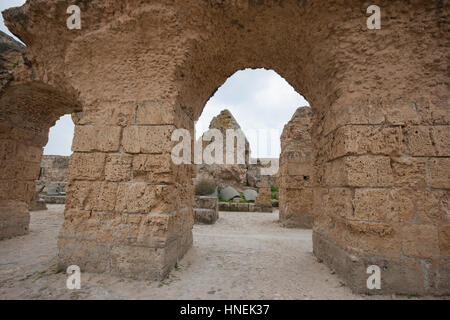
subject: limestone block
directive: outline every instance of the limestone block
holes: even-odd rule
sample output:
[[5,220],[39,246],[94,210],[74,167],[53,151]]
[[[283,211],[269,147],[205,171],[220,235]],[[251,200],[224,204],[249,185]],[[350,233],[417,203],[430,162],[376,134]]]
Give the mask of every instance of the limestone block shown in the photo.
[[214,224],[217,220],[219,216],[218,211],[213,209],[199,208],[194,208],[194,217],[195,223],[204,224]]
[[434,188],[450,189],[450,158],[431,158],[429,161],[430,178],[429,185]]
[[145,153],[149,154],[156,153],[165,153],[172,150],[172,145],[171,136],[175,127],[171,125],[164,125],[160,126],[132,126],[124,128],[122,140],[122,145],[125,151],[129,153]]
[[119,151],[120,141],[121,132],[122,130],[120,126],[103,126],[81,125],[76,125],[75,128],[74,139],[72,145],[72,151],[85,152],[95,151],[110,152],[115,152]]
[[216,197],[204,196],[195,196],[195,202],[194,206],[195,208],[199,208],[208,209],[217,210],[218,204],[218,200]]
[[438,229],[436,226],[426,225],[406,225],[402,227],[402,248],[404,255],[409,257],[424,258],[435,258],[439,256],[439,250]]
[[70,158],[70,164],[69,179],[90,180],[103,180],[105,161],[106,155],[103,153],[83,153],[75,152]]
[[131,155],[121,154],[114,154],[106,156],[105,176],[105,180],[115,182],[124,181],[129,181],[131,178],[131,173],[132,161],[133,159]]
[[389,157],[365,155],[363,156],[346,156],[325,164],[324,183],[330,186],[343,186],[366,187],[379,187],[392,186],[393,182],[393,175]]

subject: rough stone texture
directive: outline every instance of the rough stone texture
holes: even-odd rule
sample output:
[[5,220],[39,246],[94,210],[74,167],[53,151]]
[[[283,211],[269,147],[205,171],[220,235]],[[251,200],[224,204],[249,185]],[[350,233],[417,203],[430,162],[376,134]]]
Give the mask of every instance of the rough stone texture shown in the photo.
[[196,196],[194,206],[194,222],[201,224],[214,224],[219,217],[219,212],[218,199],[217,197],[203,196]]
[[269,178],[265,176],[264,175],[259,183],[258,181],[258,194],[255,200],[255,205],[254,210],[258,212],[272,212],[271,193],[271,187],[269,183]]
[[[209,164],[203,163],[197,166],[197,180],[204,179],[213,180],[217,184],[219,188],[224,188],[228,186],[234,187],[240,190],[247,184],[247,171],[249,160],[250,148],[247,140],[245,137],[244,154],[244,163],[238,164],[237,156],[238,150],[238,143],[236,140],[233,148],[234,156],[234,160],[232,164],[227,163],[226,156],[227,141],[226,136],[227,130],[240,130],[241,128],[229,110],[225,109],[220,112],[221,113],[212,119],[209,126],[209,130],[216,129],[220,131],[223,136],[223,164]],[[204,141],[203,139],[205,135],[203,133],[201,140],[204,149],[212,142]]]
[[[72,113],[76,126],[73,147],[74,155],[90,165],[71,164],[65,220],[59,236],[59,259],[62,266],[77,264],[84,270],[113,273],[136,278],[162,279],[192,244],[193,206],[193,165],[174,166],[169,160],[172,147],[171,134],[175,128],[186,128],[193,136],[194,122],[213,93],[234,72],[248,67],[274,69],[311,103],[314,112],[313,145],[317,187],[314,191],[314,254],[337,272],[353,290],[366,292],[367,266],[375,263],[382,268],[382,290],[371,293],[445,294],[450,292],[450,260],[448,246],[448,174],[450,109],[449,82],[449,4],[444,1],[381,1],[382,30],[368,30],[366,26],[368,1],[295,1],[151,1],[81,1],[82,30],[66,29],[67,5],[64,1],[30,0],[23,7],[10,9],[3,13],[7,27],[27,45],[26,55],[0,89],[0,130],[2,179],[0,183],[0,238],[27,233],[29,219],[28,204],[34,194],[40,159],[50,128],[62,114]],[[100,159],[115,156],[107,179],[105,170],[95,170],[90,159],[96,152]],[[379,209],[380,202],[385,205],[385,212]]]
[[278,173],[279,187],[279,215],[281,224],[286,227],[312,228],[313,224],[313,193],[315,185],[314,165],[312,141],[312,137],[313,113],[311,107],[301,107],[297,109],[292,118],[285,126],[281,138],[280,167]]
[[12,78],[12,73],[15,68],[18,67],[19,63],[23,63],[23,55],[25,51],[25,47],[20,43],[15,40],[11,37],[4,33],[5,32],[0,31],[0,88],[3,88]]

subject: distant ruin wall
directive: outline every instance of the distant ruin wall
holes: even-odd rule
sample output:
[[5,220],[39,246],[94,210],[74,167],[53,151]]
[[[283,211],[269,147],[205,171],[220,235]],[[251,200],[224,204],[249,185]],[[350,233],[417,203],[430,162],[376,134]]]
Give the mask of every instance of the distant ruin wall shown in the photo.
[[42,157],[40,173],[37,185],[37,190],[41,193],[46,193],[54,191],[59,192],[65,192],[65,188],[67,183],[68,178],[69,158],[68,156],[44,155]]
[[286,227],[293,227],[312,228],[313,224],[313,198],[314,178],[312,144],[311,138],[312,118],[313,114],[311,108],[307,107],[302,107],[297,110],[292,118],[284,128],[281,138],[281,143],[280,166],[278,173],[279,187],[279,218],[281,223]]

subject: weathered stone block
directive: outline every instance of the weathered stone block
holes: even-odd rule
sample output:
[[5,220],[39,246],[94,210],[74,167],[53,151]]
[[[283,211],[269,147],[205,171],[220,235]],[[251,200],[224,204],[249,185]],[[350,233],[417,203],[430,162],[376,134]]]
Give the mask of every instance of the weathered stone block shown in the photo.
[[195,205],[194,203],[195,208],[211,209],[216,210],[217,210],[218,206],[218,200],[216,197],[200,196],[196,196],[195,199]]
[[121,131],[122,130],[120,126],[103,126],[81,125],[76,125],[75,128],[74,139],[72,145],[72,151],[77,152],[87,152],[94,151],[111,152],[115,152],[119,151]]
[[124,128],[124,131],[122,141],[122,145],[125,151],[129,153],[166,153],[172,149],[173,143],[171,140],[172,133],[175,127],[171,125],[163,125],[161,126],[133,126]]
[[439,156],[445,156],[450,157],[450,126],[434,126],[432,127],[431,128],[431,134],[432,140],[435,145],[436,150],[436,154]]
[[450,158],[431,158],[429,161],[430,178],[429,185],[433,188],[450,189]]
[[439,250],[438,229],[436,226],[426,225],[413,225],[409,224],[402,227],[401,231],[402,237],[402,248],[403,254],[409,257],[422,258],[434,258],[439,257]]
[[206,224],[213,224],[216,222],[219,217],[218,211],[212,209],[198,208],[194,208],[194,217],[195,223]]
[[137,112],[137,124],[142,125],[157,125],[174,124],[174,118],[175,114],[173,109],[158,101],[152,100],[154,101],[146,101],[138,103]]
[[70,162],[69,179],[88,180],[102,180],[104,173],[105,159],[106,155],[103,153],[86,153],[74,152],[70,158]]
[[150,212],[153,207],[157,202],[155,186],[149,184],[143,183],[128,183],[124,184],[119,185],[117,202],[115,210],[118,212],[135,213],[146,213]]
[[439,228],[439,240],[440,252],[442,257],[450,257],[450,224],[446,224],[448,225],[444,225]]
[[408,151],[410,155],[419,156],[433,156],[437,153],[432,139],[430,126],[412,126],[404,128],[404,133]]
[[5,160],[11,160],[15,159],[17,146],[15,141],[7,139],[1,139],[0,142],[0,161]]
[[399,157],[391,157],[391,165],[392,169],[394,186],[403,187],[425,188],[426,186],[426,160],[423,158],[416,158],[405,156]]
[[386,215],[390,212],[391,208],[390,203],[390,189],[356,189],[354,197],[352,201],[354,210],[354,215],[355,219],[376,222],[382,222],[386,221]]
[[132,167],[133,175],[133,180],[157,183],[155,182],[164,183],[173,183],[176,181],[180,182],[184,180],[180,179],[176,179],[176,167],[173,163],[171,159],[170,154],[166,153],[162,154],[140,154],[133,157]]
[[31,162],[40,163],[43,151],[43,148],[40,146],[34,146],[26,145],[22,143],[18,143],[20,144],[17,144],[16,155],[15,160],[18,161]]
[[393,182],[393,175],[389,157],[364,155],[366,156],[347,156],[333,161],[324,165],[325,172],[323,177],[324,183],[330,186],[343,186],[366,187],[377,187],[392,186]]
[[123,154],[113,154],[106,157],[105,175],[105,179],[108,181],[118,182],[123,181],[129,181],[131,178],[131,168],[133,159],[131,155]]

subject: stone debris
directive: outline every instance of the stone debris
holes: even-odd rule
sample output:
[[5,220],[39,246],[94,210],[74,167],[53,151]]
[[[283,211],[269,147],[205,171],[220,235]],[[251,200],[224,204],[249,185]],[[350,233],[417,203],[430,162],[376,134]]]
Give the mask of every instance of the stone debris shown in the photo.
[[228,186],[220,191],[220,199],[224,199],[222,200],[228,201],[240,196],[239,192],[237,190],[230,186]]
[[218,220],[219,216],[218,197],[200,196],[195,196],[195,202],[193,211],[194,213],[194,219],[195,223],[202,224],[214,224]]
[[255,201],[258,194],[258,192],[252,189],[247,189],[243,191],[243,193],[245,200],[250,201]]

